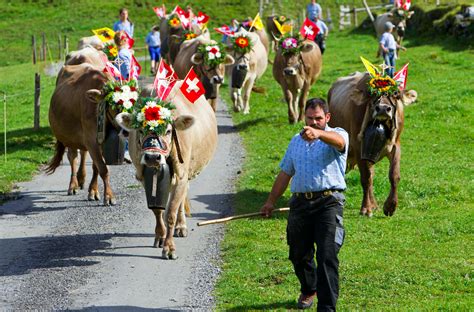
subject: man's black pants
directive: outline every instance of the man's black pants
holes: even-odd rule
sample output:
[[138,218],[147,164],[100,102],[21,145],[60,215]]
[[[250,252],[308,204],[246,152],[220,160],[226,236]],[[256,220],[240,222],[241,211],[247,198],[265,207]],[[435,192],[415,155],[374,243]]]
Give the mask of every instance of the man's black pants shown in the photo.
[[[301,293],[310,294],[317,291],[318,303],[318,311],[335,311],[339,292],[338,275],[338,269],[339,263],[337,255],[343,243],[344,238],[343,217],[343,207],[345,200],[344,194],[335,191],[332,195],[324,196],[309,200],[302,197],[293,196],[290,201],[290,209],[287,227],[287,240],[289,247],[289,258],[293,264],[295,272],[301,284]],[[315,245],[316,244],[316,253],[317,267],[314,261]]]

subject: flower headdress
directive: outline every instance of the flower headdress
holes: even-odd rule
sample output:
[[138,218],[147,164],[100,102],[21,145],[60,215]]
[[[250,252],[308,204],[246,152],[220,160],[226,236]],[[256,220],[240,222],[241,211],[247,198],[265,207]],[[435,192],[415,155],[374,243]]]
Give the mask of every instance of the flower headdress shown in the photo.
[[244,35],[240,34],[242,35],[235,36],[233,39],[232,44],[234,51],[240,54],[245,54],[250,52],[253,46],[253,44],[251,40],[248,36]]
[[184,29],[183,31],[182,40],[190,40],[195,38],[199,35],[197,34],[190,29]]
[[139,97],[139,90],[135,80],[127,81],[109,81],[104,87],[104,91],[105,95],[104,99],[111,108],[120,112],[131,112],[134,105],[137,101]]
[[396,92],[399,90],[396,82],[390,77],[386,75],[379,75],[381,76],[376,76],[371,78],[368,83],[368,87],[369,93],[373,95],[378,97],[384,95],[390,95]]
[[281,24],[281,25],[285,23],[290,21],[290,19],[289,19],[285,16],[283,15],[281,15],[274,18]]
[[198,52],[199,52],[203,55],[204,63],[212,67],[216,66],[224,62],[224,61],[226,57],[226,53],[224,49],[224,47],[221,43],[218,43],[214,44],[203,44],[198,47]]
[[284,36],[284,37],[280,39],[279,43],[278,43],[281,48],[282,53],[283,55],[288,54],[296,54],[301,51],[302,41],[299,36],[294,36],[288,35],[290,36]]
[[149,133],[153,133],[159,136],[164,135],[169,124],[173,124],[173,116],[172,111],[176,107],[171,103],[162,101],[156,98],[144,97],[146,98],[140,98],[139,102],[134,107],[132,114],[132,127],[140,130],[146,134]]

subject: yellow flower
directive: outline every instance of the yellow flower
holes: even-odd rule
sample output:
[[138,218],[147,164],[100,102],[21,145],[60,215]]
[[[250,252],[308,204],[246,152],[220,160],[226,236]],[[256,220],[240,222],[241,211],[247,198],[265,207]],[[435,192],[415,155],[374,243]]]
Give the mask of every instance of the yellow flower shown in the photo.
[[162,119],[159,119],[158,122],[158,124],[163,124],[166,122]]

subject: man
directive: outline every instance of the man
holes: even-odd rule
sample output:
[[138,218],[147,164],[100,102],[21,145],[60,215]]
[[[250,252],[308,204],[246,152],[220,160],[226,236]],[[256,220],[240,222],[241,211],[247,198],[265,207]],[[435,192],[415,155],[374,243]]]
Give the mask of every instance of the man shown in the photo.
[[317,18],[316,17],[316,22],[315,22],[319,30],[319,31],[316,37],[315,36],[315,41],[318,45],[321,51],[321,54],[324,54],[325,49],[326,45],[325,44],[325,40],[327,39],[328,33],[329,30],[327,26],[321,19]]
[[316,22],[316,19],[322,19],[322,10],[321,6],[317,3],[316,4],[316,0],[311,0],[311,1],[306,7],[306,12],[308,19],[309,19],[314,22]]
[[[287,233],[287,242],[289,246],[289,258],[293,264],[295,272],[301,284],[301,292],[298,302],[298,308],[306,309],[311,307],[316,296],[318,300],[317,306],[319,311],[335,311],[339,291],[338,280],[338,260],[337,255],[344,239],[343,218],[343,206],[345,199],[342,192],[346,187],[344,179],[348,149],[348,134],[343,128],[332,128],[327,125],[330,119],[327,102],[318,98],[314,98],[307,101],[305,109],[305,121],[306,125],[303,130],[292,138],[285,155],[280,164],[281,170],[275,181],[267,199],[261,210],[262,215],[269,217],[274,209],[274,204],[285,191],[291,179],[291,190],[293,194],[290,200],[290,211],[288,216]],[[315,242],[317,249],[316,253],[317,267],[314,262]]]
[[388,76],[393,77],[395,69],[395,64],[397,57],[396,52],[397,54],[397,48],[402,49],[403,51],[407,50],[405,48],[396,43],[396,41],[392,33],[395,25],[389,21],[384,24],[385,31],[382,35],[379,42],[379,46],[382,51],[382,55],[384,59],[384,63],[387,67],[387,72]]

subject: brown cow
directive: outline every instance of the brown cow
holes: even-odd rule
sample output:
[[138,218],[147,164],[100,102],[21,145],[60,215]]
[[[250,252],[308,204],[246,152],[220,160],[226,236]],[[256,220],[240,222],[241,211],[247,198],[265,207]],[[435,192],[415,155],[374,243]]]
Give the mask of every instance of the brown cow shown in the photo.
[[331,87],[328,94],[329,109],[331,114],[330,127],[343,127],[349,134],[350,138],[348,160],[348,171],[358,165],[360,173],[360,178],[363,190],[363,198],[360,211],[362,215],[372,216],[372,212],[377,206],[373,191],[374,163],[368,160],[362,159],[362,144],[366,127],[376,120],[382,124],[389,133],[377,161],[385,157],[389,159],[390,164],[389,177],[391,185],[391,190],[384,204],[384,214],[390,216],[394,214],[398,202],[397,187],[400,177],[400,155],[401,151],[400,138],[404,123],[404,104],[408,105],[415,101],[417,96],[414,90],[396,93],[390,96],[383,95],[379,97],[371,96],[368,91],[367,84],[370,79],[369,73],[361,73],[357,72],[349,76],[340,78]]
[[[144,141],[144,134],[136,129],[131,128],[131,115],[126,113],[119,114],[116,119],[119,124],[130,132],[129,141],[130,155],[135,166],[137,179],[144,183],[145,167],[158,169],[161,163],[166,162],[170,164],[172,173],[169,199],[166,211],[166,227],[163,220],[163,210],[151,208],[156,218],[155,237],[154,247],[163,246],[162,257],[168,259],[176,259],[176,249],[173,235],[180,236],[187,236],[187,231],[185,211],[189,181],[198,175],[210,161],[217,147],[217,122],[214,112],[202,96],[193,104],[189,103],[179,91],[182,81],[178,81],[171,92],[169,97],[176,108],[173,112],[175,121],[173,126],[176,130],[178,145],[172,138],[173,134],[172,127],[168,127],[166,135],[159,137],[155,135],[147,136]],[[162,142],[163,148],[158,152],[149,147],[145,149],[143,145],[148,141]]]
[[[110,186],[108,169],[102,156],[102,152],[97,140],[97,107],[102,96],[100,91],[108,80],[105,74],[100,70],[88,63],[64,66],[58,76],[56,88],[52,96],[49,112],[50,127],[57,140],[55,154],[49,163],[46,172],[50,174],[60,165],[66,146],[68,150],[68,157],[71,164],[71,180],[68,193],[74,193],[78,185],[77,179],[75,179],[77,150],[81,150],[81,155],[85,157],[85,151],[89,151],[93,162],[93,176],[89,187],[88,200],[99,200],[100,198],[97,180],[98,173],[104,181],[104,205],[115,204],[115,197]],[[85,175],[85,169],[79,169],[79,186],[82,186]]]
[[84,37],[79,40],[78,43],[77,50],[80,50],[89,46],[98,50],[103,50],[105,46],[98,36],[94,35],[92,36]]
[[276,52],[273,67],[273,75],[276,81],[280,84],[286,101],[288,106],[288,115],[289,123],[295,123],[299,120],[304,120],[304,106],[311,86],[315,83],[321,72],[322,68],[322,58],[320,49],[313,41],[305,40],[301,45],[299,53],[284,53],[281,43]]
[[[250,113],[250,106],[249,102],[252,89],[256,80],[264,74],[268,64],[268,59],[267,52],[259,37],[256,33],[249,32],[242,28],[238,32],[228,38],[228,43],[230,52],[235,60],[234,64],[226,68],[226,74],[231,75],[230,89],[230,94],[235,112],[243,111],[244,115]],[[253,46],[250,52],[243,54],[238,53],[232,49],[231,41],[239,37],[240,36],[247,36],[251,41]],[[239,75],[241,79],[236,79]]]
[[[385,23],[390,22],[395,25],[396,31],[392,32],[393,35],[398,45],[402,46],[402,42],[405,34],[407,20],[414,14],[414,11],[406,11],[402,9],[398,9],[394,8],[391,11],[377,16],[374,22],[374,26],[376,31],[377,37],[380,41],[381,36],[385,31]],[[377,56],[382,54],[379,48]]]
[[[226,57],[222,63],[216,66],[211,66],[205,63],[205,58],[198,50],[201,45],[213,44],[217,45],[216,41],[207,39],[201,35],[196,38],[183,42],[174,63],[174,69],[179,78],[184,79],[186,75],[192,67],[202,82],[206,91],[206,96],[213,110],[216,111],[217,99],[220,85],[224,82],[224,75],[225,65],[230,65],[234,63],[234,58],[230,55],[226,55]],[[222,53],[226,53],[223,50]]]

